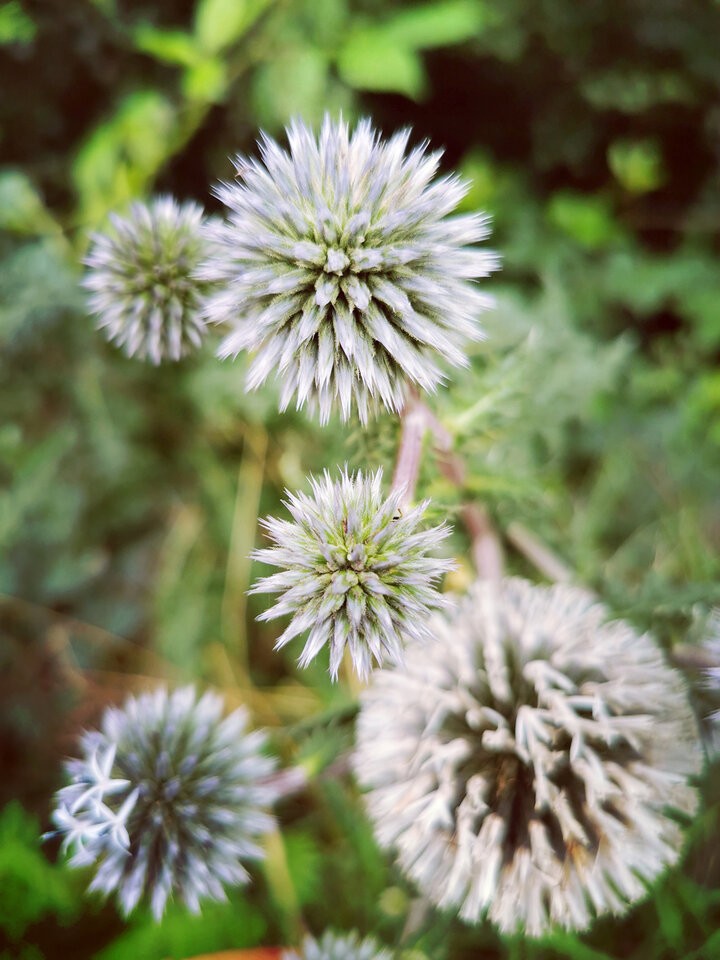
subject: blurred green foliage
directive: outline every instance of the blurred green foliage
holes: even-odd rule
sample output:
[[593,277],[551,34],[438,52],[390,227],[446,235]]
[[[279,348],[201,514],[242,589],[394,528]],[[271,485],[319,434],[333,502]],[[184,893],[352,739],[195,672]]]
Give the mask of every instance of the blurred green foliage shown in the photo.
[[[711,0],[424,0],[127,0],[16,0],[0,4],[0,147],[0,745],[10,781],[2,787],[44,818],[77,725],[94,721],[103,705],[156,678],[212,683],[270,727],[284,760],[303,764],[311,786],[279,811],[281,828],[253,885],[195,919],[174,912],[157,928],[142,913],[124,925],[111,909],[78,900],[85,877],[52,865],[36,846],[37,826],[13,804],[0,817],[0,957],[160,958],[287,941],[303,922],[316,933],[329,924],[373,933],[419,958],[707,960],[719,955],[718,769],[709,770],[705,811],[694,824],[687,862],[623,920],[599,922],[587,935],[557,934],[536,943],[500,937],[488,927],[470,928],[427,908],[377,849],[348,772],[356,690],[330,686],[320,663],[299,675],[292,650],[273,654],[274,628],[254,622],[267,600],[245,595],[258,570],[246,558],[258,538],[258,518],[279,510],[283,489],[302,487],[308,474],[336,464],[392,466],[398,426],[386,417],[368,429],[320,428],[302,414],[278,415],[274,390],[243,394],[243,365],[215,361],[211,349],[174,367],[153,369],[123,358],[94,332],[77,283],[88,233],[136,196],[169,191],[217,210],[209,185],[232,174],[228,155],[252,150],[259,126],[276,135],[293,114],[315,123],[326,110],[370,116],[386,132],[411,124],[414,138],[446,147],[445,169],[458,167],[470,184],[464,207],[492,212],[504,273],[489,283],[499,305],[487,319],[488,339],[432,403],[470,466],[462,492],[448,485],[428,448],[420,483],[438,516],[456,517],[463,498],[483,501],[503,537],[510,571],[541,578],[526,547],[530,534],[615,608],[673,645],[720,595],[720,236],[719,5]],[[467,537],[457,523],[452,546],[461,561],[456,587],[471,577]]]
[[50,864],[40,850],[40,831],[38,821],[25,813],[19,803],[10,803],[0,811],[0,887],[2,894],[0,901],[0,929],[6,932],[11,941],[18,941],[30,925],[47,914],[52,914],[65,925],[78,911],[80,893],[77,885],[68,881],[65,868]]

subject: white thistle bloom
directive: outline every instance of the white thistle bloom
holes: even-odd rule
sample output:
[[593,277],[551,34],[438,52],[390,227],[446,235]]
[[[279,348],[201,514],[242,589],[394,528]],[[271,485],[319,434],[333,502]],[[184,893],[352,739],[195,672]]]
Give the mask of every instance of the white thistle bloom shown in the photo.
[[405,669],[378,671],[363,695],[354,765],[359,782],[368,789],[367,803],[379,843],[396,849],[400,865],[431,901],[473,923],[486,915],[504,931],[541,935],[553,924],[582,930],[604,912],[620,913],[646,893],[646,885],[678,858],[684,837],[669,808],[692,814],[698,798],[687,777],[698,774],[702,764],[697,729],[680,674],[668,666],[652,640],[621,621],[607,621],[608,611],[582,590],[564,585],[543,588],[518,579],[474,584],[451,618],[434,618],[435,642],[408,650]]
[[401,662],[403,642],[427,638],[428,611],[447,604],[434,582],[455,563],[451,560],[425,556],[442,542],[450,531],[445,524],[424,530],[419,527],[429,502],[400,513],[403,491],[393,492],[386,498],[382,492],[382,469],[370,475],[348,475],[347,468],[335,482],[326,471],[321,479],[311,478],[312,495],[287,493],[292,521],[269,518],[262,522],[275,546],[255,551],[253,558],[283,569],[257,582],[250,592],[280,592],[280,599],[258,619],[269,620],[289,614],[293,617],[275,645],[278,650],[298,635],[310,632],[298,663],[304,668],[326,644],[330,649],[330,673],[335,680],[346,646],[359,676],[366,678],[374,661]]
[[[708,661],[714,665],[704,667],[704,685],[715,703],[720,695],[720,607],[712,610],[704,626],[707,635],[702,645]],[[712,758],[720,757],[720,709],[715,709],[706,718],[706,722],[703,728],[708,755]]]
[[402,409],[407,383],[432,392],[444,378],[439,361],[455,366],[467,365],[466,342],[483,336],[477,317],[493,303],[472,281],[489,275],[499,264],[495,253],[473,246],[488,235],[488,217],[476,214],[450,216],[468,189],[455,175],[435,180],[440,153],[427,154],[425,145],[406,153],[409,136],[407,129],[384,143],[365,119],[350,134],[347,124],[326,117],[318,138],[299,120],[288,127],[289,153],[264,134],[260,143],[261,161],[239,157],[235,162],[238,182],[219,185],[215,194],[230,210],[228,221],[210,231],[216,246],[200,275],[223,286],[207,303],[206,318],[232,327],[219,350],[220,357],[234,356],[245,349],[256,353],[247,378],[247,389],[256,389],[274,372],[282,379],[281,410],[295,397],[298,410],[308,401],[325,423],[337,405],[344,421],[355,406],[363,423],[381,405],[394,412]]
[[280,960],[392,960],[392,955],[390,951],[380,947],[373,937],[367,937],[362,940],[356,932],[345,934],[337,934],[331,931],[326,931],[319,940],[307,935],[300,950],[288,950],[283,952]]
[[[706,651],[716,663],[720,665],[720,608],[712,611],[707,623],[708,636],[704,644]],[[713,666],[706,669],[705,674],[708,689],[720,693],[720,666]],[[716,722],[720,722],[720,709],[711,715],[711,719]]]
[[209,252],[202,228],[203,213],[200,207],[190,201],[179,206],[172,197],[159,197],[147,204],[138,202],[133,204],[127,217],[111,215],[111,227],[107,232],[93,235],[91,248],[84,262],[88,268],[83,284],[90,292],[89,305],[106,337],[124,350],[128,356],[149,360],[156,365],[166,360],[177,361],[200,346],[207,325],[201,315],[201,303],[210,286],[194,276],[199,264]]
[[276,799],[276,791],[268,779],[276,763],[262,752],[266,738],[261,732],[245,733],[246,712],[241,709],[222,720],[223,700],[210,692],[198,700],[192,687],[169,694],[164,690],[129,698],[123,709],[111,708],[104,713],[100,731],[84,732],[81,742],[84,758],[68,761],[67,768],[72,782],[58,792],[53,820],[63,840],[62,850],[72,850],[71,866],[97,866],[90,889],[116,895],[122,911],[128,915],[143,898],[149,901],[156,920],[162,916],[169,898],[175,896],[196,913],[202,898],[225,900],[224,887],[247,883],[248,875],[241,862],[263,856],[256,839],[272,827],[273,820],[264,809]]

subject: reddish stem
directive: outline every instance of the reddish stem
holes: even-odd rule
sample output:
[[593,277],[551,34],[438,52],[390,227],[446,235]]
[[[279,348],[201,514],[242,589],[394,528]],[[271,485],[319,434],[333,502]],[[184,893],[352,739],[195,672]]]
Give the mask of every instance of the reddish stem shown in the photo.
[[391,488],[395,492],[402,492],[401,506],[408,506],[414,499],[421,459],[423,438],[427,428],[424,406],[415,392],[409,395],[402,413],[402,430]]
[[[476,503],[468,502],[461,507],[461,516],[471,539],[472,556],[479,576],[485,579],[500,579],[503,575],[503,555],[501,541],[491,522],[487,511]],[[440,470],[446,478],[459,488],[464,487],[466,476],[466,467],[464,462],[452,449],[453,437],[425,404],[419,401],[427,428],[433,435]]]

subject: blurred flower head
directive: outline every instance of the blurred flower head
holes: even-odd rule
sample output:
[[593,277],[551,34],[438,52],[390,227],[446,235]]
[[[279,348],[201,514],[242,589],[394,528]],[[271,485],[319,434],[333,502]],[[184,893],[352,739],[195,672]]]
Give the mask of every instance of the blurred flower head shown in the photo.
[[707,695],[711,698],[711,702],[715,709],[706,716],[702,728],[706,747],[710,758],[714,760],[720,755],[720,709],[717,705],[720,698],[720,608],[714,608],[707,617],[703,617],[703,626],[704,640],[701,648],[708,663],[704,670],[704,687]]
[[621,913],[646,893],[646,885],[679,857],[683,834],[668,809],[693,813],[697,791],[687,782],[702,766],[697,730],[681,676],[668,666],[649,635],[638,635],[628,623],[607,620],[608,612],[583,591],[570,586],[540,587],[515,578],[498,583],[475,583],[451,617],[434,617],[435,641],[408,650],[405,669],[379,670],[363,696],[354,766],[360,783],[368,789],[367,803],[379,843],[396,849],[400,865],[431,901],[474,923],[486,915],[504,931],[540,935],[554,924],[582,930],[604,912]]
[[328,474],[311,480],[312,495],[288,494],[287,505],[293,521],[270,518],[262,522],[275,546],[254,552],[254,558],[283,569],[257,582],[251,592],[281,593],[277,603],[258,618],[264,621],[291,614],[291,622],[277,641],[276,648],[283,647],[296,636],[310,631],[298,663],[304,668],[326,644],[330,649],[330,673],[336,679],[344,650],[348,648],[356,671],[363,679],[369,674],[373,660],[400,662],[404,642],[428,637],[427,620],[430,609],[445,605],[445,600],[435,587],[436,580],[455,565],[453,561],[425,556],[450,533],[445,524],[424,530],[419,527],[429,502],[401,512],[402,491],[382,495],[382,473],[348,475],[347,468],[336,482]]
[[169,693],[164,690],[129,698],[123,709],[109,708],[103,717],[100,731],[85,732],[81,741],[83,756],[66,764],[72,782],[58,792],[53,818],[74,866],[94,865],[97,871],[89,889],[115,895],[124,914],[130,913],[142,899],[149,901],[156,920],[162,916],[169,898],[175,897],[196,913],[201,899],[225,900],[224,887],[246,883],[249,877],[241,861],[257,859],[263,855],[256,839],[272,827],[273,820],[265,810],[277,797],[268,779],[275,762],[263,754],[264,734],[245,732],[246,714],[241,708],[222,720],[222,699],[208,692],[198,700],[192,687]]
[[[708,617],[706,629],[707,633],[704,645],[708,655],[717,665],[708,667],[705,672],[707,687],[716,693],[720,693],[720,608],[716,608]],[[720,709],[712,715],[713,720],[720,722]]]
[[88,268],[83,284],[90,292],[89,305],[106,337],[124,350],[127,355],[157,364],[168,360],[177,361],[200,346],[206,327],[201,314],[201,303],[210,286],[194,276],[200,262],[209,251],[202,230],[203,216],[201,208],[190,202],[179,205],[171,197],[159,197],[147,204],[138,202],[133,204],[127,217],[111,216],[111,228],[105,233],[95,234],[85,263]]
[[391,960],[392,956],[390,951],[381,947],[372,937],[361,939],[357,933],[339,934],[327,930],[318,941],[310,936],[306,937],[300,950],[290,950],[283,952],[281,960]]
[[308,401],[325,423],[335,408],[346,421],[355,407],[363,423],[380,406],[396,412],[402,408],[407,383],[432,392],[443,379],[441,364],[466,365],[466,341],[482,338],[478,317],[492,302],[471,282],[497,269],[497,254],[473,246],[488,235],[487,217],[478,214],[450,215],[468,189],[455,175],[434,180],[440,154],[427,154],[425,144],[406,153],[409,130],[382,141],[366,119],[351,134],[346,123],[325,118],[318,138],[299,120],[288,127],[289,153],[265,135],[260,145],[261,160],[236,159],[237,182],[218,186],[216,194],[229,209],[229,220],[211,231],[216,246],[200,275],[223,286],[208,300],[206,319],[231,326],[218,354],[224,358],[248,349],[256,354],[247,377],[248,390],[260,386],[273,371],[282,379],[281,410],[295,397],[298,409]]

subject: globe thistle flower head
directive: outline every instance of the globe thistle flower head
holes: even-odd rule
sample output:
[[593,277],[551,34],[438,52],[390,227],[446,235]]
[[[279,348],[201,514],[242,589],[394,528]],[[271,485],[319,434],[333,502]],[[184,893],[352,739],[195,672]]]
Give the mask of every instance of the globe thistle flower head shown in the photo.
[[179,205],[170,197],[159,197],[147,204],[139,202],[133,204],[127,217],[111,216],[111,228],[105,233],[95,234],[85,264],[89,268],[82,284],[90,291],[89,305],[106,337],[124,350],[128,356],[151,361],[154,365],[169,360],[177,361],[199,347],[206,330],[205,322],[201,315],[201,303],[209,288],[207,283],[196,278],[195,271],[209,249],[202,229],[203,217],[201,208],[190,202]]
[[351,134],[346,123],[325,118],[318,138],[299,120],[288,127],[289,152],[264,134],[260,144],[261,160],[236,158],[237,182],[221,184],[215,193],[229,209],[229,220],[211,231],[216,247],[199,275],[222,286],[207,302],[206,319],[231,327],[218,353],[224,358],[248,349],[255,354],[247,379],[247,389],[257,388],[275,371],[282,380],[280,403],[284,411],[294,396],[298,410],[307,402],[318,411],[323,424],[337,407],[344,422],[355,408],[363,424],[381,406],[396,412],[402,408],[408,383],[433,392],[443,379],[441,364],[467,365],[465,345],[483,336],[477,317],[493,303],[473,282],[497,269],[497,255],[474,245],[488,235],[487,216],[451,215],[468,188],[454,175],[434,180],[440,155],[427,153],[426,144],[407,152],[409,130],[383,142],[366,119]]
[[419,527],[429,502],[401,512],[402,491],[382,494],[382,471],[351,476],[346,469],[335,482],[326,470],[322,478],[311,479],[312,495],[288,493],[287,505],[292,521],[269,518],[262,522],[275,546],[255,551],[253,558],[283,569],[255,583],[251,593],[281,593],[279,600],[258,618],[265,621],[290,614],[291,621],[276,643],[280,649],[298,635],[310,632],[298,662],[303,668],[326,646],[330,648],[330,674],[335,680],[346,647],[349,651],[355,670],[363,679],[369,674],[373,661],[401,661],[403,642],[424,639],[428,612],[447,603],[435,586],[435,581],[454,565],[453,561],[426,556],[450,533],[445,524],[423,530]]
[[168,693],[164,690],[129,698],[123,709],[109,708],[103,716],[100,731],[86,731],[81,739],[82,758],[69,761],[66,768],[72,783],[58,791],[53,819],[65,850],[72,850],[71,866],[95,866],[96,873],[89,889],[115,895],[124,914],[130,913],[142,900],[148,900],[158,921],[172,896],[181,901],[195,913],[202,899],[225,900],[224,887],[247,883],[248,874],[241,862],[260,858],[262,853],[257,841],[274,823],[265,808],[277,798],[269,778],[275,762],[263,754],[264,734],[246,732],[246,713],[242,708],[222,720],[222,699],[208,692],[198,700],[192,687]]
[[357,932],[346,934],[338,934],[332,931],[326,931],[318,941],[310,935],[306,937],[300,949],[284,951],[280,960],[392,960],[391,952],[385,948],[381,948],[374,938],[368,937],[361,939]]
[[608,622],[606,610],[581,589],[563,585],[544,588],[513,579],[475,584],[450,617],[434,617],[435,641],[408,650],[405,668],[378,671],[362,697],[354,764],[380,844],[396,850],[400,866],[435,905],[456,910],[465,921],[477,923],[486,915],[505,932],[541,935],[554,925],[582,930],[604,912],[621,913],[646,893],[646,885],[679,857],[683,834],[668,809],[693,813],[697,793],[687,780],[702,768],[697,729],[681,676],[666,664],[652,640],[621,621]]

